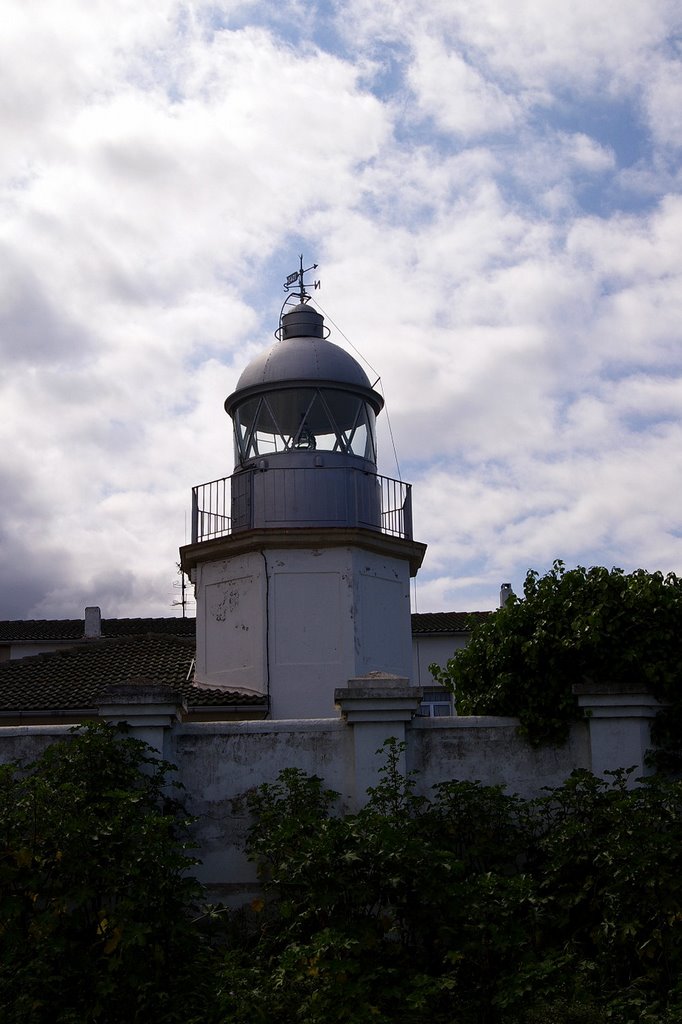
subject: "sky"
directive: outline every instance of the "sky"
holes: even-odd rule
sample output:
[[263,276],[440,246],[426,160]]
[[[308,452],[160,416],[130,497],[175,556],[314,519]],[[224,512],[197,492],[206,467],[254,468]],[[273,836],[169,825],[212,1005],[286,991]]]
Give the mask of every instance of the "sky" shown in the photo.
[[178,614],[178,547],[188,540],[191,487],[233,472],[231,425],[222,405],[245,365],[274,340],[286,277],[303,259],[319,264],[317,300],[338,342],[359,358],[387,401],[379,420],[379,472],[412,482],[415,538],[429,545],[413,596],[417,611],[493,609],[504,581],[520,592],[529,567],[544,573],[554,562],[682,573],[682,168],[682,7],[678,0],[198,0],[4,0],[0,70],[0,619],[77,617],[98,604],[104,617]]

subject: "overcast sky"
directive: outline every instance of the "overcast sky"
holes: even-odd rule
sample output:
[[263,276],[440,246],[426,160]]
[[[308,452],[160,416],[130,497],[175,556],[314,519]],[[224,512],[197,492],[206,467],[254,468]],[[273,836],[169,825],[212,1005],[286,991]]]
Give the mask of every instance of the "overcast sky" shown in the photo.
[[[682,330],[682,8],[678,0],[199,0],[4,0],[0,53],[0,573],[0,618],[78,617],[92,603],[106,616],[170,615],[178,547],[187,538],[191,485],[232,473],[232,432],[222,405],[246,363],[273,340],[287,274],[297,268],[299,253],[319,264],[319,304],[371,367],[380,375],[403,477],[414,484],[415,536],[430,546],[415,589],[418,611],[494,608],[503,580],[520,591],[527,567],[545,571],[553,561],[682,572]],[[380,472],[398,476],[384,412],[380,417]]]

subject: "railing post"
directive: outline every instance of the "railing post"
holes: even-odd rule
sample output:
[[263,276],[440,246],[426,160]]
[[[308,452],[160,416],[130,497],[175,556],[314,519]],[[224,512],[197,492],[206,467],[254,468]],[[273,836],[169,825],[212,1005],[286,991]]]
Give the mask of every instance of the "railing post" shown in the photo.
[[403,505],[404,529],[404,535],[406,540],[412,540],[413,532],[412,513],[411,484],[405,484],[406,491],[404,504]]
[[192,504],[191,527],[191,531],[192,543],[197,543],[198,539],[198,488],[194,487],[192,490]]
[[379,484],[379,527],[382,533],[387,533],[387,523],[389,522],[390,510],[390,495],[388,487],[388,479],[382,475],[377,475],[377,479]]

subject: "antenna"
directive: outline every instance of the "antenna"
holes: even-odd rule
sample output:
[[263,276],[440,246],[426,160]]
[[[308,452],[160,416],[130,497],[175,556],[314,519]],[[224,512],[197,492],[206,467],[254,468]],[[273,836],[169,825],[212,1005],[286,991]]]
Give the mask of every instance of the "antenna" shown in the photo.
[[187,606],[192,599],[187,593],[187,587],[185,579],[185,575],[181,567],[180,563],[175,563],[180,577],[180,582],[173,583],[173,589],[181,591],[180,598],[176,598],[171,602],[171,607],[182,607],[182,619],[186,618]]
[[[318,265],[314,263],[311,267],[304,269],[303,262],[303,256],[301,253],[300,258],[300,265],[298,270],[288,275],[283,286],[287,293],[296,286],[298,289],[298,297],[301,304],[305,303],[310,299],[310,295],[306,292],[305,287],[304,275],[317,269]],[[312,284],[313,290],[318,290],[320,287],[320,280],[315,280]]]

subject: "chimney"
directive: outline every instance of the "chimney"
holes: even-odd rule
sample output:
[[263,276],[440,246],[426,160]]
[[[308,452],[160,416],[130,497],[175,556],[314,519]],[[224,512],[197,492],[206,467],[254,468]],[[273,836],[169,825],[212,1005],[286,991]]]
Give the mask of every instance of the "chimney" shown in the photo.
[[509,598],[513,593],[512,587],[510,583],[503,583],[501,586],[499,604],[500,608],[504,607],[504,606]]
[[85,607],[85,638],[97,638],[101,637],[101,609],[97,606]]

